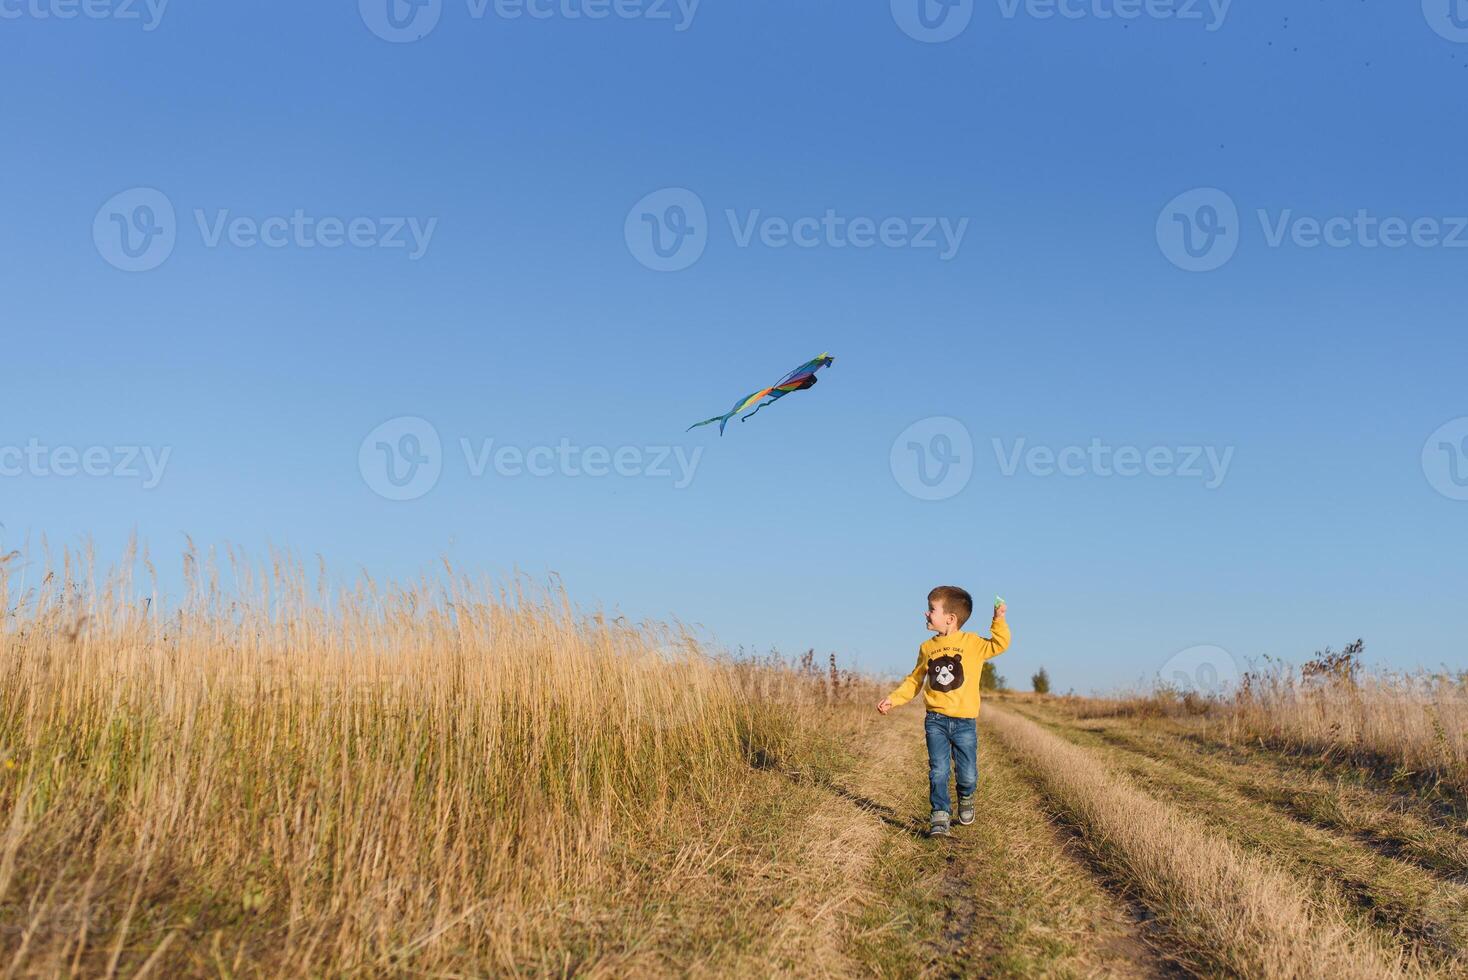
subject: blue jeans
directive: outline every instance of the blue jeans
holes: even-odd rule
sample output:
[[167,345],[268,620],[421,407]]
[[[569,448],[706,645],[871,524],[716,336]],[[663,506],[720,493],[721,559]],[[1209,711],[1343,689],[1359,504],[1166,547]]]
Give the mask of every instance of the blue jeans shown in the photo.
[[925,718],[925,734],[930,767],[930,801],[932,810],[952,813],[948,786],[951,772],[956,769],[957,790],[961,796],[973,795],[977,788],[977,734],[976,719],[960,719],[929,711]]

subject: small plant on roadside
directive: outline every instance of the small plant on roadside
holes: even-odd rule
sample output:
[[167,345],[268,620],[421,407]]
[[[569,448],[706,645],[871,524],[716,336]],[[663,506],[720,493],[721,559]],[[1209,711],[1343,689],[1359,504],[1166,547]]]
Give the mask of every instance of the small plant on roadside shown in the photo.
[[1300,671],[1303,683],[1321,686],[1338,686],[1346,688],[1356,688],[1361,668],[1361,655],[1364,650],[1364,641],[1358,638],[1344,647],[1342,651],[1334,653],[1328,645],[1323,651],[1316,651],[1312,659],[1304,664]]
[[1182,700],[1182,707],[1185,713],[1192,716],[1205,715],[1209,713],[1213,705],[1212,699],[1190,690],[1184,693]]

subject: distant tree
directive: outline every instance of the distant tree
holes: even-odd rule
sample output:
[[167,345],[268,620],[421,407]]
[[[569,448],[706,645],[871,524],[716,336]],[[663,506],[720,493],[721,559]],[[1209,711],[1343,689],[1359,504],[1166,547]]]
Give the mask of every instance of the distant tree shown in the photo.
[[992,663],[986,662],[982,665],[980,684],[981,691],[993,691],[998,689],[1002,680],[996,673]]
[[1032,677],[1032,686],[1035,693],[1042,694],[1048,694],[1050,691],[1050,680],[1045,669],[1041,666],[1037,672]]

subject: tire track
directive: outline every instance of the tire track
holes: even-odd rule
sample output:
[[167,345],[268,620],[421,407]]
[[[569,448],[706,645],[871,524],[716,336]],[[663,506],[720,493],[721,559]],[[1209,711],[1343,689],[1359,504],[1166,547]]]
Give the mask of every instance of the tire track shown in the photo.
[[877,975],[938,977],[1049,976],[1163,977],[1179,973],[1152,941],[1147,911],[1113,890],[1046,810],[1043,798],[1026,779],[1016,760],[988,738],[981,739],[977,822],[967,827],[955,826],[949,839],[927,839],[926,757],[920,715],[890,726],[902,742],[889,773],[871,775],[881,788],[865,794],[846,788],[847,800],[876,814],[883,821],[885,859],[876,865],[871,927],[891,926],[884,956],[873,956],[865,965]]
[[1243,753],[1224,754],[1222,746],[1207,747],[1169,733],[1144,732],[1113,723],[1080,722],[1077,726],[1096,734],[1114,746],[1175,766],[1197,776],[1223,784],[1252,800],[1311,826],[1344,834],[1381,855],[1408,863],[1442,880],[1462,885],[1468,864],[1468,836],[1438,820],[1429,821],[1395,803],[1390,809],[1375,792],[1332,784],[1313,773],[1280,774],[1269,759],[1252,758]]
[[[1045,863],[1052,887],[1069,887],[1066,909],[1048,909],[1052,918],[1067,912],[1077,920],[1071,929],[1078,946],[1088,950],[1087,961],[1072,964],[1075,974],[1114,977],[1174,977],[1188,975],[1176,959],[1168,955],[1155,927],[1156,916],[1090,853],[1079,834],[1057,817],[1047,805],[1035,778],[998,739],[983,739],[983,761],[989,765],[981,771],[981,799],[990,798],[1003,815],[994,837],[992,851],[1025,868]],[[989,914],[1003,921],[1010,911],[989,900]],[[1037,896],[1052,900],[1060,896],[1054,891],[1039,891]],[[1029,846],[1014,854],[1016,841],[1026,842]],[[1054,930],[1055,923],[1043,923],[1041,929]],[[982,881],[985,869],[981,866],[976,877]],[[992,886],[980,894],[993,894]],[[992,855],[980,854],[981,862]]]
[[1317,976],[1376,978],[1422,975],[1415,961],[1383,945],[1368,931],[1352,923],[1339,905],[1323,901],[1302,888],[1303,883],[1217,834],[1191,814],[1156,799],[1109,771],[1102,758],[1065,740],[1019,714],[997,708],[987,715],[993,728],[1042,782],[1047,792],[1094,849],[1100,860],[1139,891],[1179,947],[1192,953],[1191,966],[1206,973],[1223,972],[1253,976]]
[[1345,902],[1363,921],[1381,932],[1383,939],[1444,969],[1468,971],[1464,949],[1468,942],[1468,889],[1423,871],[1413,863],[1383,856],[1348,836],[1329,831],[1252,800],[1210,772],[1200,776],[1168,759],[1158,759],[1139,749],[1119,745],[1091,727],[1063,723],[1020,713],[1068,742],[1107,753],[1111,761],[1148,793],[1186,810],[1221,836],[1267,859],[1314,888],[1323,901]]

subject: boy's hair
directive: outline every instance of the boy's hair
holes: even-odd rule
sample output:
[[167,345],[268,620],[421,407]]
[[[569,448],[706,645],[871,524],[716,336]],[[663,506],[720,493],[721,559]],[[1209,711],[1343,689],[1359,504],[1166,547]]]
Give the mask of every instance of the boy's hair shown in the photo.
[[973,613],[973,603],[971,595],[964,589],[954,586],[940,586],[935,588],[929,593],[928,600],[934,603],[941,603],[942,609],[946,612],[955,614],[957,618],[957,625],[960,629]]

